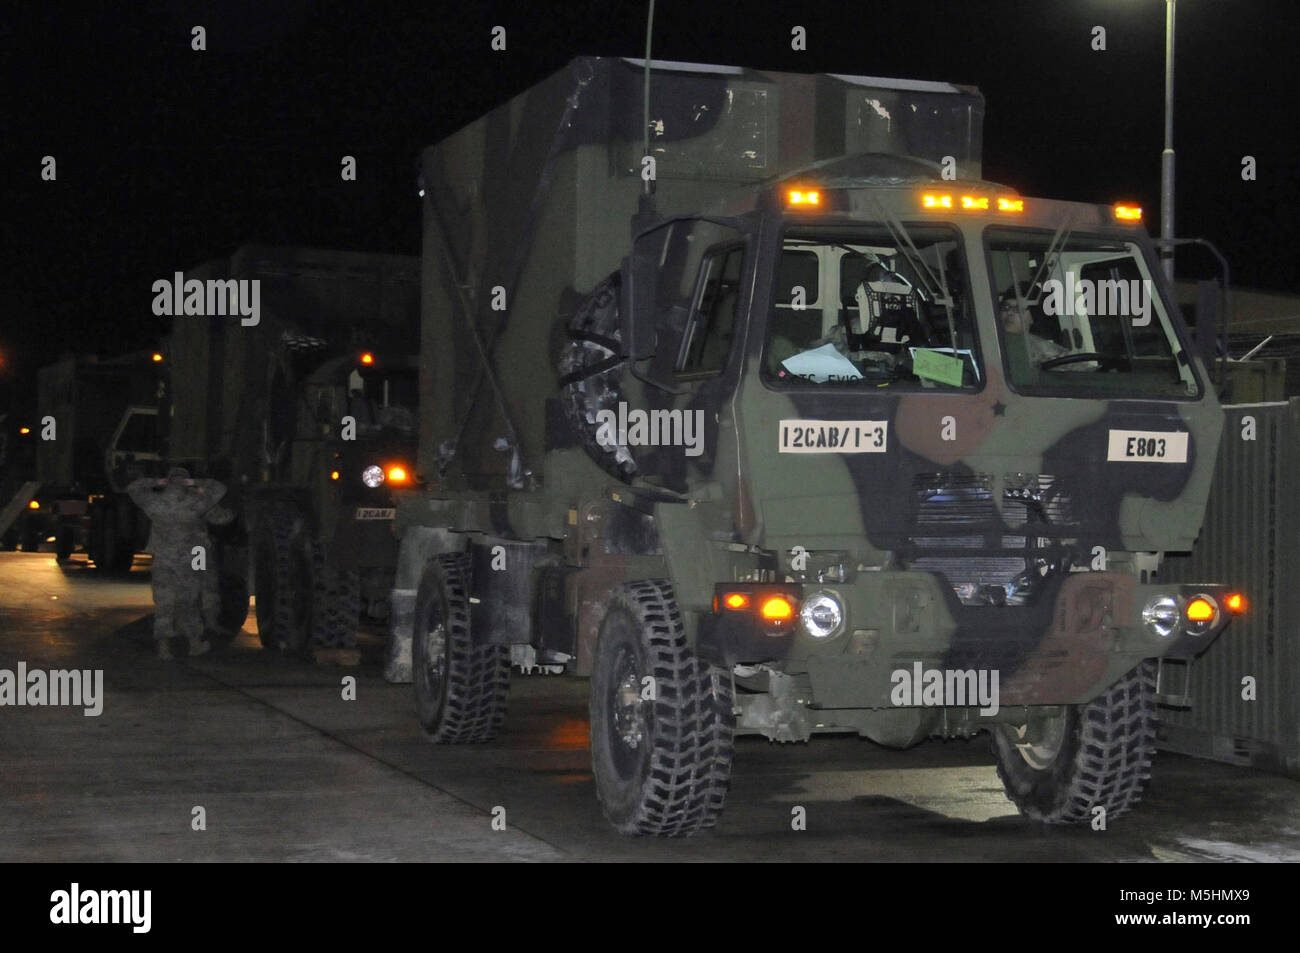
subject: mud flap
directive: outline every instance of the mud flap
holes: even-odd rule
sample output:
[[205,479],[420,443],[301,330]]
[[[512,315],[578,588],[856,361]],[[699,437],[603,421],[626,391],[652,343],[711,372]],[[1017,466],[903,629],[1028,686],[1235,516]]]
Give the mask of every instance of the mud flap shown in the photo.
[[444,529],[411,525],[403,534],[399,549],[394,586],[389,596],[388,636],[385,648],[384,677],[388,682],[400,684],[412,682],[411,644],[418,584],[428,562],[439,553],[458,551],[464,548],[464,537]]
[[1186,709],[1191,708],[1192,702],[1189,692],[1189,684],[1190,678],[1189,663],[1185,660],[1161,658],[1158,663],[1155,700],[1158,705]]
[[412,683],[411,645],[417,589],[395,589],[389,593],[389,622],[383,673],[386,681],[397,684]]

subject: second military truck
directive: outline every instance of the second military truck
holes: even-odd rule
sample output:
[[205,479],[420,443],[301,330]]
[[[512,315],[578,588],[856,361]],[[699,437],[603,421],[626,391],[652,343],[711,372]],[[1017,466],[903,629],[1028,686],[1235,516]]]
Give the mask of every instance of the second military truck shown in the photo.
[[248,614],[250,588],[255,593],[258,630],[264,647],[303,654],[355,644],[360,614],[386,615],[398,543],[392,532],[395,495],[413,486],[417,396],[416,367],[418,260],[401,256],[316,249],[245,245],[229,257],[210,261],[181,274],[187,282],[258,282],[259,312],[253,320],[230,314],[175,316],[165,352],[171,385],[162,409],[166,461],[228,485],[221,505],[233,509],[237,519],[214,535],[223,596],[221,628],[237,630]]

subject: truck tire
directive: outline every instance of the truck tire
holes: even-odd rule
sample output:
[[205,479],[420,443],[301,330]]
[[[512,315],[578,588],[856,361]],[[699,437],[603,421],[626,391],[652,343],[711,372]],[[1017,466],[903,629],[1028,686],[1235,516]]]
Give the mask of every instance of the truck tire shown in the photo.
[[329,563],[323,545],[318,543],[313,547],[314,575],[314,597],[312,609],[312,645],[316,647],[354,647],[357,643],[360,614],[360,575],[358,571],[342,569]]
[[97,570],[106,574],[117,574],[129,572],[134,561],[135,549],[134,541],[130,534],[119,531],[120,515],[115,505],[105,504],[92,512],[91,532],[97,542],[95,549],[92,555]]
[[496,736],[504,721],[510,676],[509,645],[474,646],[469,629],[469,607],[467,589],[469,561],[465,553],[438,555],[425,571],[418,590],[412,640],[412,673],[418,718],[427,738],[433,743],[450,744],[487,742]]
[[256,612],[260,638],[264,647],[299,654],[307,651],[311,630],[312,566],[308,548],[304,543],[300,520],[290,507],[272,509],[258,531],[254,570],[255,574]]
[[622,480],[629,480],[637,471],[637,465],[626,445],[615,442],[607,443],[597,439],[600,429],[597,413],[606,409],[617,414],[619,402],[624,400],[619,382],[622,370],[619,307],[621,278],[617,272],[599,283],[581,303],[569,321],[558,364],[561,381],[561,402],[567,419],[588,453],[605,471]]
[[21,549],[25,552],[38,552],[42,543],[42,527],[37,519],[29,519],[24,523],[21,535]]
[[238,635],[249,615],[249,588],[247,578],[241,573],[223,571],[219,577],[219,587],[220,603],[218,612],[217,627],[223,634]]
[[62,564],[68,562],[75,549],[75,527],[63,525],[58,528],[56,539],[56,562]]
[[[734,733],[733,686],[727,672],[696,657],[688,643],[670,583],[658,580],[628,584],[616,590],[601,624],[594,657],[590,701],[590,746],[597,793],[605,815],[619,832],[630,835],[685,836],[712,828],[723,810],[731,772]],[[654,699],[645,698],[652,685]]]
[[1087,704],[1069,706],[1053,727],[1042,732],[1042,743],[1017,745],[1018,733],[1011,725],[994,728],[992,737],[998,770],[1008,796],[1025,816],[1050,824],[1088,824],[1094,820],[1094,808],[1102,807],[1107,821],[1123,816],[1140,802],[1150,776],[1156,738],[1156,662],[1147,659],[1101,695]]

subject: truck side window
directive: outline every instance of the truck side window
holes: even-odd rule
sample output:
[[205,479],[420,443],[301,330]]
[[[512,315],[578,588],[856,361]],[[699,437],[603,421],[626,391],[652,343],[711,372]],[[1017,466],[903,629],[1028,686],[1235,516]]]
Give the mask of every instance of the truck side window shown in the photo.
[[740,245],[708,253],[702,263],[693,306],[684,334],[676,370],[681,374],[717,373],[724,369],[731,346],[738,302],[744,250]]

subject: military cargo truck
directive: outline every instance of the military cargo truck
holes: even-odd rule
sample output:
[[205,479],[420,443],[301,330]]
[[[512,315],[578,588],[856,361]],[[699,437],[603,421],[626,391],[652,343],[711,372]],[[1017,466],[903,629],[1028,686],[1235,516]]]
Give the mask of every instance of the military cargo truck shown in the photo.
[[361,610],[382,619],[387,611],[397,544],[392,532],[393,496],[414,483],[418,262],[403,256],[247,245],[228,259],[219,259],[182,273],[185,282],[258,281],[260,290],[257,320],[232,314],[175,316],[166,352],[172,385],[164,408],[167,462],[225,482],[229,489],[222,505],[234,508],[237,518],[216,537],[223,592],[223,628],[238,628],[247,616],[250,587],[256,595],[258,631],[265,647],[305,654],[315,647],[354,644]]
[[988,732],[1007,794],[1027,816],[1057,824],[1120,816],[1137,804],[1151,769],[1161,659],[1191,657],[1218,636],[1236,603],[1222,583],[1163,584],[1160,553],[1191,548],[1201,522],[1223,418],[1204,365],[1172,300],[1137,209],[1033,198],[980,178],[981,95],[968,87],[835,75],[808,76],[656,62],[642,114],[642,62],[585,57],[422,154],[424,228],[419,469],[424,488],[398,504],[401,549],[391,617],[389,679],[412,679],[419,722],[434,743],[487,742],[503,725],[512,662],[589,676],[591,762],[604,814],[624,834],[680,835],[713,827],[723,807],[737,733],[787,742],[850,731],[891,747]]
[[[56,559],[64,561],[82,547],[95,567],[107,573],[130,570],[135,554],[144,550],[149,534],[149,519],[126,497],[125,488],[136,477],[155,474],[161,458],[156,416],[163,385],[158,352],[144,351],[103,359],[93,356],[70,356],[38,371],[38,417],[29,429],[36,433],[36,478],[41,487],[35,498],[46,515],[45,531],[56,538]],[[53,421],[52,439],[45,439],[47,418]]]

